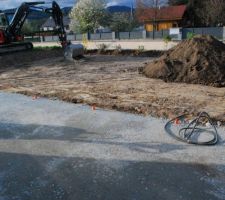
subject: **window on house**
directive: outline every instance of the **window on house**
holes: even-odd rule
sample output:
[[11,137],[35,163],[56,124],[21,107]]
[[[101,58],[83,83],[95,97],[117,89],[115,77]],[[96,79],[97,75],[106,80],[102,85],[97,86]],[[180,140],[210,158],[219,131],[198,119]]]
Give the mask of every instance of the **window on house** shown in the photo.
[[1,14],[0,17],[0,26],[7,26],[8,25],[6,17],[4,14]]
[[178,25],[177,23],[173,23],[172,25],[174,29],[175,28],[179,26]]

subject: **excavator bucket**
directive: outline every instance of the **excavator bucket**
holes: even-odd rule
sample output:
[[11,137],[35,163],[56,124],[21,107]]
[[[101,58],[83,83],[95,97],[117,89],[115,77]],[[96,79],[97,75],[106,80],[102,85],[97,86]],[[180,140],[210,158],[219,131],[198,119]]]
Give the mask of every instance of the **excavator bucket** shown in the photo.
[[64,58],[71,61],[72,60],[77,60],[81,58],[83,58],[84,52],[84,46],[81,44],[69,44],[65,47],[64,52]]
[[53,1],[52,4],[52,8],[51,10],[52,16],[56,25],[58,34],[59,35],[59,39],[63,48],[64,48],[64,57],[68,60],[78,59],[83,57],[84,51],[84,46],[81,44],[73,44],[69,41],[67,39],[67,35],[64,27],[63,20],[63,14],[61,9],[56,1]]

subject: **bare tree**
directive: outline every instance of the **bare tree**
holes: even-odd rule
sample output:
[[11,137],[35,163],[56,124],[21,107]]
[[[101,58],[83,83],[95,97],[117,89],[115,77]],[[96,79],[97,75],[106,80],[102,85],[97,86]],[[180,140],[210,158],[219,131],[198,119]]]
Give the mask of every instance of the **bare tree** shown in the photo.
[[[137,17],[138,19],[142,19],[143,17],[143,15],[147,14],[146,11],[146,10],[151,9],[151,10],[154,14],[152,15],[151,19],[147,19],[150,20],[153,22],[153,38],[155,38],[155,32],[157,29],[157,23],[156,25],[157,15],[159,10],[159,6],[164,4],[165,0],[137,0]],[[148,10],[147,12],[149,12]],[[144,17],[145,19],[145,16]]]
[[154,0],[136,0],[136,14],[138,18],[142,15],[145,9],[152,7],[152,6],[154,2]]
[[138,18],[143,15],[144,11],[149,8],[151,8],[155,9],[155,11],[156,13],[159,8],[159,6],[164,4],[165,0],[136,0],[136,12],[137,18]]
[[163,5],[167,2],[171,5],[177,5],[182,4],[184,3],[188,5],[187,16],[188,16],[186,20],[187,20],[189,25],[192,26],[225,26],[225,0],[168,0],[170,1],[162,0],[136,0],[137,2],[137,17],[142,16],[144,12],[143,11],[147,8],[155,8],[155,9],[157,13],[157,7]]
[[143,8],[149,7],[153,7],[157,4],[158,6],[162,6],[167,4],[167,0],[136,0],[136,2],[137,8],[142,7],[142,8],[145,7]]
[[191,21],[192,26],[221,26],[225,25],[225,0],[206,0],[202,1],[196,0],[189,0],[188,6],[188,10],[189,16],[188,14],[189,21]]
[[203,3],[203,8],[200,10],[199,8],[199,12],[202,23],[207,26],[221,26],[225,25],[225,0],[205,0]]

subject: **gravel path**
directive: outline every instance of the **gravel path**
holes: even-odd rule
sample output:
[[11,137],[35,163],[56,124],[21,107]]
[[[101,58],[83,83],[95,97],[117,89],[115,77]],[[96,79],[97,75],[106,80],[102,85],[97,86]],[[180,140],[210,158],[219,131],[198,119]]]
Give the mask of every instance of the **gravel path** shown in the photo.
[[212,147],[204,147],[188,145],[175,141],[166,134],[163,128],[166,120],[98,109],[94,112],[89,106],[69,104],[64,102],[45,99],[32,100],[32,98],[16,94],[0,93],[0,187],[0,200],[28,200],[79,199],[168,199],[176,200],[201,199],[225,199],[225,142],[225,128],[218,129],[220,136],[220,144]]

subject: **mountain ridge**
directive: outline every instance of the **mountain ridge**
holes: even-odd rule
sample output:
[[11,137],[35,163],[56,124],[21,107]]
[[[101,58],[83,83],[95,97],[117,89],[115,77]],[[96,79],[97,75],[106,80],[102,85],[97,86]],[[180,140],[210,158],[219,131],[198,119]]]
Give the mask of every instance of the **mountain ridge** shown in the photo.
[[[51,15],[49,14],[44,12],[38,11],[31,11],[27,19],[29,20],[33,20],[46,19]],[[111,6],[107,7],[107,9],[110,13],[121,12],[131,12],[131,10],[132,8],[128,6],[116,5],[115,6]],[[3,10],[4,13],[9,16],[10,20],[14,14],[15,13],[17,9],[15,8],[13,9],[9,9]],[[68,15],[72,8],[73,7],[66,7],[62,8],[63,15]],[[133,9],[134,11],[134,8]]]

